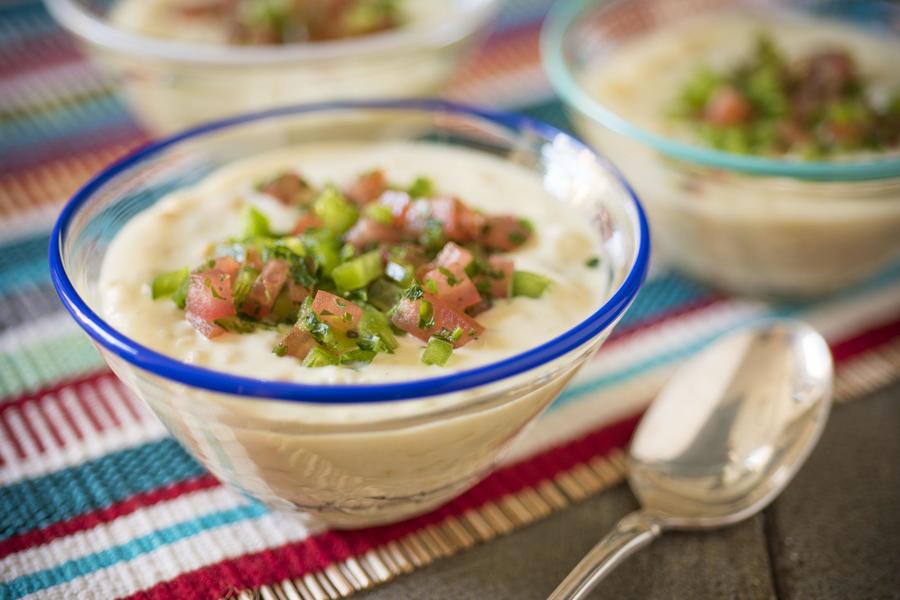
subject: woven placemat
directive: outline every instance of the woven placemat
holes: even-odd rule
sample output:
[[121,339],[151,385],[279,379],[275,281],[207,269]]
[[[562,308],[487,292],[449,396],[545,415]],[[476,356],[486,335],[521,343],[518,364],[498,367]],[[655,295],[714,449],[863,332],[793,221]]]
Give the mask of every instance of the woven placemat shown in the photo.
[[[237,597],[337,599],[526,525],[622,481],[622,451],[638,414],[677,365],[719,334],[773,314],[807,319],[827,336],[838,363],[837,398],[851,399],[900,376],[900,270],[885,273],[860,287],[820,303],[785,306],[728,298],[658,266],[613,337],[491,477],[440,510],[401,524],[354,532],[311,531],[222,486],[168,436],[164,429],[105,368],[94,347],[61,309],[49,285],[46,257],[50,223],[62,202],[89,174],[147,139],[109,83],[90,66],[72,42],[50,20],[39,1],[4,0],[0,6],[0,418],[0,598],[204,598]],[[493,35],[463,69],[448,95],[469,102],[510,106],[566,127],[565,115],[550,93],[538,63],[537,34],[545,2],[509,2]]]

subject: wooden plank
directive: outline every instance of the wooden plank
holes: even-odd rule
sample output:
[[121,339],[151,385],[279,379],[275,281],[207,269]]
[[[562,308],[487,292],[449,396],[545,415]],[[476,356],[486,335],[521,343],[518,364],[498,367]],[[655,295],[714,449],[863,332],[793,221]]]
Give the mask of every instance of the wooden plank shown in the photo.
[[872,396],[837,407],[818,447],[794,481],[766,514],[777,589],[782,599],[900,599],[900,387],[899,383]]
[[[637,506],[627,487],[619,486],[515,533],[505,536],[452,557],[440,560],[419,572],[403,577],[358,596],[370,600],[401,598],[460,599],[533,599],[545,598],[566,573],[611,526],[618,519]],[[634,557],[602,584],[592,597],[623,599],[720,598],[767,600],[774,598],[761,517],[723,532],[709,534],[672,533],[667,535]]]

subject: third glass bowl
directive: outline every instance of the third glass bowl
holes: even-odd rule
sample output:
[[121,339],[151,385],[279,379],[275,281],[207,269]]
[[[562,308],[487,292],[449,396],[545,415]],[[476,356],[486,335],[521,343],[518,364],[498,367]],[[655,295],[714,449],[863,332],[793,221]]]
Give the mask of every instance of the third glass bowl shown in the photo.
[[[542,52],[545,69],[583,137],[611,158],[634,184],[646,206],[659,252],[692,276],[734,292],[775,297],[811,297],[838,290],[871,275],[900,259],[900,153],[828,163],[730,154],[662,136],[620,116],[591,91],[587,75],[594,66],[616,61],[619,49],[702,13],[734,9],[764,11],[768,15],[814,15],[843,20],[851,18],[890,23],[885,11],[893,11],[895,22],[900,22],[900,9],[876,2],[773,2],[762,0],[626,0],[610,1],[562,0],[550,14],[542,32]],[[645,81],[645,94],[665,94],[654,81]]]

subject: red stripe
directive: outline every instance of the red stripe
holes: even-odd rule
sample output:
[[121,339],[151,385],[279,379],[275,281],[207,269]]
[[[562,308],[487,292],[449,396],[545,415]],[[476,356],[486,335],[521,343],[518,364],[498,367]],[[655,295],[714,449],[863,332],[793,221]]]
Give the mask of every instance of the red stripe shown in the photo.
[[[879,325],[857,333],[850,338],[831,344],[832,353],[836,362],[843,362],[871,349],[889,343],[900,336],[900,319],[888,323]],[[894,317],[900,317],[900,313]]]
[[5,78],[14,76],[18,74],[52,67],[65,62],[83,61],[85,60],[71,36],[62,31],[56,31],[5,42],[0,49],[0,76]]
[[393,525],[354,531],[329,531],[302,541],[224,561],[186,573],[128,597],[134,599],[166,599],[176,597],[219,598],[232,589],[249,588],[310,573],[395,540],[452,516],[459,516],[490,501],[535,485],[575,466],[626,444],[638,420],[635,416],[543,453],[538,456],[495,472],[468,492],[434,512]]
[[94,388],[98,401],[109,417],[114,426],[118,428],[122,427],[122,424],[118,416],[109,403],[107,396],[106,386],[101,383]]
[[118,386],[119,390],[119,394],[122,399],[122,402],[128,411],[135,423],[139,423],[143,421],[143,418],[146,413],[138,408],[135,404],[137,400],[132,394],[120,381],[116,380],[114,384]]
[[92,409],[91,404],[85,397],[84,390],[91,388],[87,384],[76,387],[75,390],[75,398],[77,402],[95,430],[99,433],[103,432],[104,428]]
[[42,454],[47,450],[34,428],[27,410],[23,407],[18,413],[27,432],[30,436],[39,454]]
[[6,417],[7,416],[5,412],[0,412],[0,425],[5,433],[6,436],[12,445],[18,458],[22,459],[26,459],[26,454],[18,438],[13,431],[10,424],[7,422]]
[[79,441],[84,439],[84,435],[65,403],[61,397],[54,396],[54,402],[62,414],[64,419]]
[[24,393],[14,398],[0,402],[0,413],[17,406],[21,406],[25,404],[42,398],[49,395],[57,395],[62,391],[66,389],[74,389],[83,384],[92,384],[104,379],[115,380],[115,377],[110,370],[105,369],[97,371],[84,375],[65,379],[33,391]]
[[51,419],[44,407],[45,399],[41,399],[35,402],[35,406],[43,419],[51,435],[58,447],[62,448],[65,444],[64,440],[60,434],[56,425]]
[[127,499],[96,511],[79,515],[68,520],[55,523],[44,528],[26,532],[0,541],[0,559],[17,552],[49,542],[57,538],[70,535],[93,528],[134,512],[140,508],[149,506],[197,491],[216,487],[221,485],[212,475],[205,475],[198,478],[182,481],[169,486],[137,494]]

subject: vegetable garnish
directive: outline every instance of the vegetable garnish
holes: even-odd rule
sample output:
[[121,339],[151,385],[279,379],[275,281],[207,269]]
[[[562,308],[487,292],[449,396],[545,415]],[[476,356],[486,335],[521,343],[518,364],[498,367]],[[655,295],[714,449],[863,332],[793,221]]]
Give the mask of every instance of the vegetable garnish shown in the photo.
[[181,1],[171,2],[168,9],[182,17],[214,23],[227,31],[230,43],[243,45],[300,43],[333,40],[354,37],[392,29],[401,25],[403,20],[398,0],[269,0],[208,0],[202,3]]
[[331,184],[316,190],[296,172],[280,173],[259,183],[255,189],[297,210],[297,222],[289,234],[280,234],[260,210],[249,204],[242,213],[242,236],[211,246],[208,260],[192,271],[186,268],[158,275],[150,284],[153,299],[171,297],[197,331],[210,338],[228,333],[243,334],[262,328],[280,331],[280,341],[272,350],[278,356],[294,358],[306,367],[343,366],[356,367],[370,363],[379,353],[392,353],[399,347],[395,335],[409,334],[425,343],[422,362],[444,367],[455,349],[479,337],[486,329],[473,318],[499,301],[516,296],[539,298],[552,283],[541,275],[515,270],[513,259],[496,253],[515,249],[529,240],[534,230],[528,221],[509,215],[487,215],[472,209],[457,198],[439,194],[432,181],[422,176],[406,187],[390,184],[381,169],[364,173],[345,189]]
[[900,89],[889,98],[873,92],[873,88],[860,71],[849,52],[838,48],[817,51],[790,62],[769,36],[759,34],[753,54],[747,60],[724,72],[717,72],[701,67],[685,82],[671,108],[673,118],[689,124],[699,137],[710,146],[733,153],[763,155],[795,154],[808,159],[817,159],[836,154],[857,151],[882,151],[900,146]]

